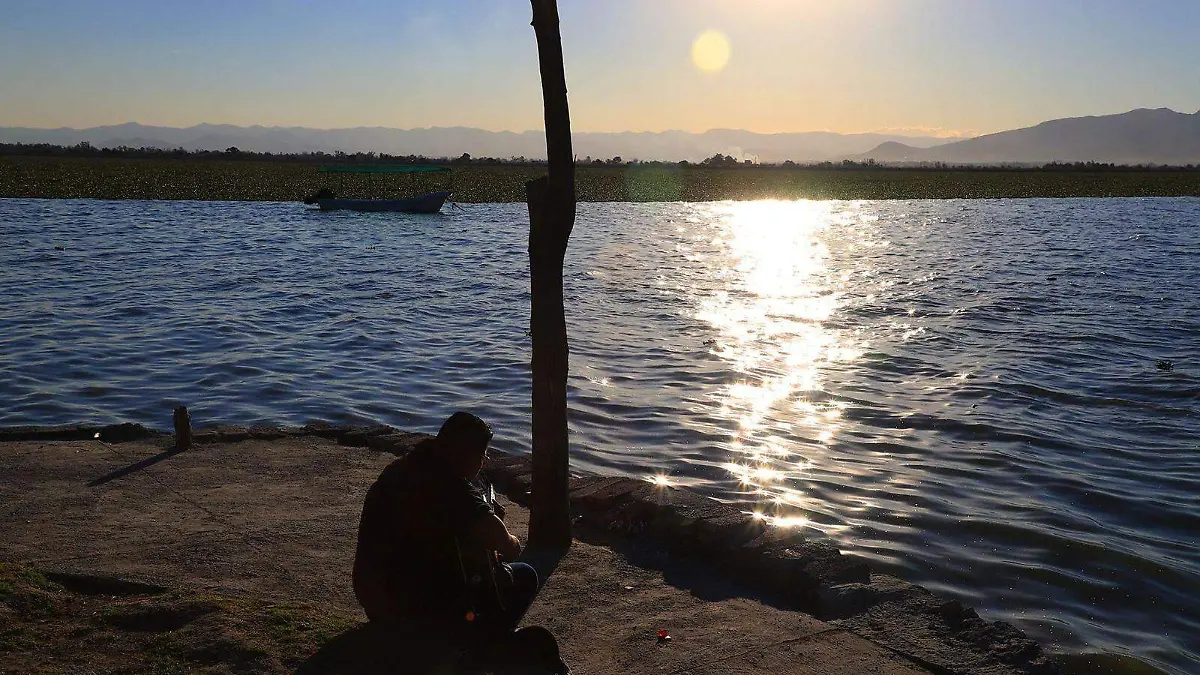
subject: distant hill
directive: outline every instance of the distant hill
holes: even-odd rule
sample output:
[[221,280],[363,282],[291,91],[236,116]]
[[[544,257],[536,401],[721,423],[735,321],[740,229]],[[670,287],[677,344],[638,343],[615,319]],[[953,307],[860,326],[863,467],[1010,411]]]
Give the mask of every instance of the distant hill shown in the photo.
[[1123,114],[1060,119],[1044,122],[1032,127],[996,133],[933,147],[924,148],[902,142],[885,142],[868,152],[847,157],[857,161],[873,159],[881,163],[942,162],[953,164],[1045,163],[1090,161],[1121,164],[1200,164],[1200,113],[1184,114],[1166,108],[1134,110]]
[[[186,128],[159,127],[128,123],[119,125],[79,129],[0,128],[0,143],[46,143],[69,146],[86,141],[97,147],[129,146],[195,150],[223,150],[230,147],[259,152],[373,152],[434,157],[456,157],[466,152],[475,157],[526,157],[532,159],[545,157],[545,139],[543,131],[496,132],[464,127],[401,129],[366,127],[327,130],[298,127],[275,127],[202,124]],[[701,133],[677,131],[653,132],[576,132],[573,136],[576,156],[608,159],[618,155],[626,160],[700,161],[717,153],[766,162],[805,162],[820,161],[864,152],[883,143],[901,141],[911,146],[924,148],[946,143],[949,139],[878,134],[839,134],[827,132],[763,134],[746,131],[717,129]]]
[[[814,162],[845,159],[891,163],[944,162],[950,164],[1042,164],[1052,162],[1096,161],[1123,164],[1200,164],[1200,112],[1191,115],[1161,108],[1134,110],[1123,114],[1050,120],[1034,126],[952,142],[948,139],[880,134],[839,134],[828,132],[763,134],[740,130],[717,129],[699,133],[676,131],[652,132],[574,133],[574,152],[580,158],[700,161],[717,153],[766,162]],[[435,157],[457,157],[465,152],[477,157],[542,159],[546,155],[543,131],[497,132],[465,127],[398,129],[375,127],[326,129],[202,124],[182,129],[130,123],[81,129],[0,128],[0,143],[48,143],[67,146],[86,141],[99,148],[120,146],[222,150],[232,146],[257,152],[368,152]]]

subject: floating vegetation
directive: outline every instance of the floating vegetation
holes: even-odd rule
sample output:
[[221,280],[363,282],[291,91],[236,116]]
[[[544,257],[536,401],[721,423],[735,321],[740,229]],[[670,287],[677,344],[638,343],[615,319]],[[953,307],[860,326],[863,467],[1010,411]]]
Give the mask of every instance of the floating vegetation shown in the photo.
[[[882,199],[1200,196],[1200,171],[1147,170],[1051,171],[1036,169],[858,169],[774,166],[718,168],[671,164],[583,165],[576,168],[579,201],[693,201],[775,199]],[[452,189],[458,202],[524,202],[526,182],[545,173],[544,165],[468,165],[455,167],[453,174],[402,174],[320,173],[318,164],[308,162],[0,156],[0,197],[131,199],[296,201],[324,186],[347,198],[386,198]]]

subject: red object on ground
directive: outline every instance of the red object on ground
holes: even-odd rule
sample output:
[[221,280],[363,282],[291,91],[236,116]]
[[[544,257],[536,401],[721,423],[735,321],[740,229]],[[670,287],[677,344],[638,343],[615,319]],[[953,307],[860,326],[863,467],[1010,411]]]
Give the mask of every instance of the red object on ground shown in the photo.
[[657,633],[658,642],[661,643],[667,642],[671,640],[671,636],[669,634],[667,630],[659,630]]

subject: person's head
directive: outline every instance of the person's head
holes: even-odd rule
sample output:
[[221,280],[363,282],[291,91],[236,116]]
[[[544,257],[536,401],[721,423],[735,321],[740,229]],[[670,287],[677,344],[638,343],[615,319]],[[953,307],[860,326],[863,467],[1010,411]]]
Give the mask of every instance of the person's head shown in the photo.
[[450,416],[442,425],[437,435],[437,441],[442,447],[442,451],[456,472],[466,478],[474,477],[482,467],[488,445],[493,435],[490,426],[478,417],[472,414],[460,411]]

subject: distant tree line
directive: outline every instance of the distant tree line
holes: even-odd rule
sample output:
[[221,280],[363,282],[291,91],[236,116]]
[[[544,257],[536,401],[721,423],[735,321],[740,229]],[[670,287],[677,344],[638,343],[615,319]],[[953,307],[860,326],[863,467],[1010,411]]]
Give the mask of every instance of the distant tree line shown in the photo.
[[[75,145],[67,146],[48,144],[0,143],[0,156],[84,157],[89,158],[166,159],[212,160],[217,161],[259,161],[313,163],[343,163],[436,164],[454,164],[471,161],[468,154],[456,159],[427,157],[418,155],[394,155],[385,153],[367,152],[348,153],[339,151],[330,153],[321,151],[297,153],[259,152],[230,147],[222,151],[214,150],[188,150],[183,148],[167,149],[156,147],[132,147],[128,146],[98,147],[85,141]],[[537,163],[522,157],[507,160],[490,158],[481,161],[492,163]]]
[[1165,164],[1155,165],[1138,164],[1134,165],[1107,163],[1089,161],[1087,162],[1053,162],[1043,165],[1042,169],[1050,171],[1120,171],[1135,168],[1145,170],[1170,170],[1174,171],[1183,170],[1200,170],[1200,165],[1196,164],[1178,165],[1169,165]]
[[[507,158],[491,157],[472,157],[468,152],[453,158],[366,152],[313,152],[293,153],[259,152],[230,147],[224,150],[196,150],[122,146],[98,147],[86,142],[68,146],[40,143],[0,143],[0,156],[63,157],[141,159],[175,159],[221,161],[262,161],[330,164],[410,164],[455,166],[478,165],[546,166],[546,160],[515,156]],[[619,156],[605,159],[588,157],[576,160],[577,166],[724,169],[742,168],[785,169],[920,171],[1068,171],[1091,172],[1118,171],[1200,171],[1200,164],[1181,165],[1121,164],[1094,162],[1053,162],[1041,165],[1012,163],[1006,164],[972,165],[937,162],[900,163],[895,164],[881,163],[874,159],[809,162],[760,163],[755,160],[718,153],[699,162],[681,162],[626,160]]]

